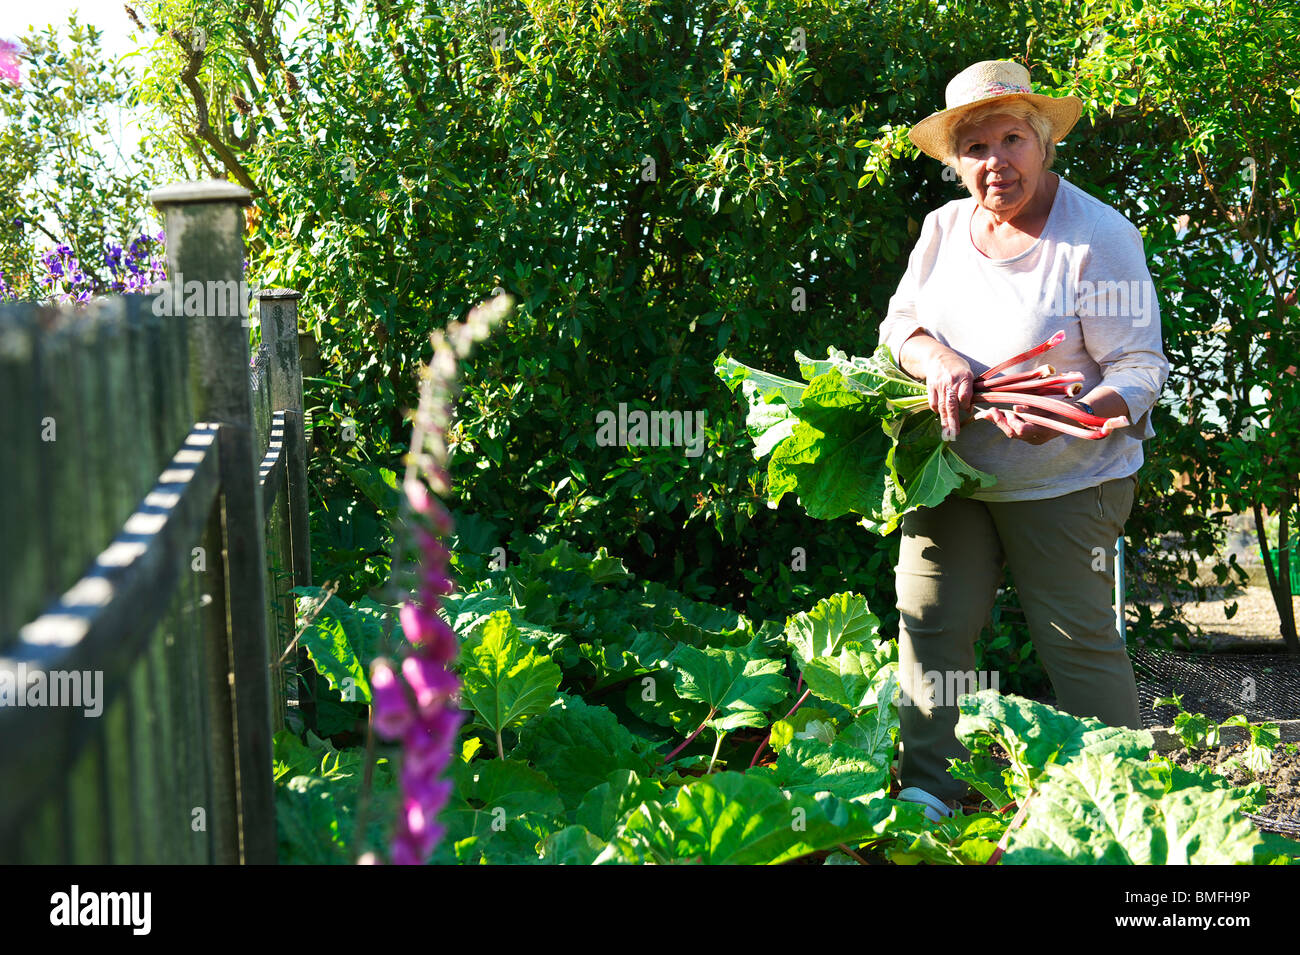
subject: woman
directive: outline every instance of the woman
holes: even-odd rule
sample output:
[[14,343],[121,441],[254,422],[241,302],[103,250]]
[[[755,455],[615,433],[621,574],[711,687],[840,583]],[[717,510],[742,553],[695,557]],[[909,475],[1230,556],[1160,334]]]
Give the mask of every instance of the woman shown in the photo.
[[[974,679],[974,642],[988,617],[1005,562],[1016,584],[1032,637],[1063,711],[1140,729],[1136,683],[1112,607],[1115,544],[1132,505],[1143,440],[1154,436],[1149,413],[1169,373],[1160,338],[1159,316],[1139,232],[1123,215],[1050,171],[1057,143],[1078,120],[1080,100],[1032,93],[1027,69],[1011,61],[983,61],[961,72],[946,88],[946,107],[912,127],[909,138],[925,153],[954,167],[970,194],[928,214],[879,334],[902,368],[929,387],[930,401],[956,451],[970,464],[996,476],[996,485],[905,515],[896,578],[900,624],[901,799],[923,803],[930,819],[950,815],[969,788],[948,774],[948,760],[969,755],[955,738],[956,699],[944,690]],[[1102,417],[1126,416],[1132,424],[1099,441],[1075,438],[1022,419],[1015,408],[970,419],[974,375],[1049,338],[1064,329],[1066,340],[1046,355],[1005,371],[1026,371],[1044,362],[1085,375],[1080,403]]]

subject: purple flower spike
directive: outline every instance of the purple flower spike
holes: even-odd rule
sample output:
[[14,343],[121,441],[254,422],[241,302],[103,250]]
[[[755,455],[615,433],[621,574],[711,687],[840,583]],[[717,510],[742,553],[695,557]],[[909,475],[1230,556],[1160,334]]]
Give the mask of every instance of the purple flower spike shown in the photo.
[[414,725],[415,717],[396,674],[387,663],[376,661],[372,667],[371,683],[372,697],[372,717],[376,730],[386,739],[399,739]]

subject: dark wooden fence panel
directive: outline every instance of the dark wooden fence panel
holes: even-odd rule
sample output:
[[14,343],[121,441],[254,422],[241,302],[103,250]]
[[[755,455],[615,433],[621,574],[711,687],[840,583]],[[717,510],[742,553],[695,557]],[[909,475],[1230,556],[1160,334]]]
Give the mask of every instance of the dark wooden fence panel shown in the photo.
[[[294,608],[289,586],[310,581],[301,381],[293,326],[293,362],[277,362],[272,340],[249,369],[246,313],[215,305],[211,290],[242,279],[242,208],[248,193],[223,181],[159,189],[154,199],[167,216],[169,279],[186,284],[177,297],[117,296],[76,309],[26,304],[0,306],[0,441],[6,457],[0,478],[0,861],[103,863],[274,862],[276,844],[270,734],[284,723],[287,675],[273,668],[291,637]],[[87,692],[74,706],[22,700],[39,683]],[[167,305],[188,301],[191,282],[200,285],[198,310],[167,313]],[[297,297],[280,292],[279,315]]]

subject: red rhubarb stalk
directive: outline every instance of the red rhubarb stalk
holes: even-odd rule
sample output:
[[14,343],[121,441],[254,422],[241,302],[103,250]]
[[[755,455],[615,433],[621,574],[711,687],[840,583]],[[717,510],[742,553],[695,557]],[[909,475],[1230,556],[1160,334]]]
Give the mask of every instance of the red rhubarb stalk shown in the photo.
[[716,708],[711,707],[709,712],[695,731],[688,736],[683,742],[674,749],[662,760],[665,765],[670,762],[702,732],[716,713]]
[[980,381],[986,381],[1005,369],[1033,358],[1062,343],[1066,336],[1064,330],[1060,330],[1045,342],[1025,352],[1008,359],[982,373],[976,380]]
[[1054,366],[1047,364],[1039,366],[1031,371],[996,376],[986,380],[986,386],[1005,385],[1049,377],[1056,374]]
[[[770,741],[771,733],[770,729],[756,750],[751,760],[750,767],[756,766],[758,760],[766,749]],[[803,693],[803,694],[783,719],[787,719],[795,713],[811,693],[811,687]],[[800,684],[802,680],[802,673],[800,676]],[[798,692],[798,686],[795,691]]]
[[[1067,435],[1093,440],[1105,438],[1113,431],[1130,423],[1127,418],[1122,416],[1105,420],[1102,426],[1095,428],[1078,426],[1050,418],[1017,410],[1016,415],[1027,422],[1044,426]],[[984,419],[992,409],[983,409],[973,417]]]
[[976,398],[983,392],[992,391],[1011,391],[1038,392],[1049,386],[1079,382],[1083,382],[1084,376],[1081,372],[1070,372],[1043,378],[1024,380],[1007,384],[1000,378],[983,384],[975,389]]
[[1015,405],[1022,405],[1057,414],[1089,427],[1101,427],[1108,419],[1087,412],[1076,405],[1058,398],[1042,395],[1018,392],[985,392],[976,395],[974,400],[987,402],[992,404]]

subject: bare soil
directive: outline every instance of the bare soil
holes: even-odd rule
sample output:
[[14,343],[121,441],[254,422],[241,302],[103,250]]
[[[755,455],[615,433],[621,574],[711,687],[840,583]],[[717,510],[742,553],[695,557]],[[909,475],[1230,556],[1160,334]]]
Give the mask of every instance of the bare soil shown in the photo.
[[1192,751],[1178,750],[1169,755],[1172,761],[1184,769],[1196,764],[1208,766],[1234,786],[1246,786],[1254,782],[1261,782],[1269,792],[1268,803],[1256,813],[1256,822],[1263,828],[1272,828],[1269,823],[1282,823],[1278,828],[1293,829],[1300,824],[1300,752],[1292,745],[1280,744],[1273,750],[1272,767],[1256,777],[1240,764],[1247,747],[1245,741],[1218,748]]
[[[1189,625],[1202,631],[1201,635],[1188,642],[1178,641],[1177,649],[1211,649],[1240,648],[1247,644],[1253,649],[1283,652],[1287,649],[1281,635],[1280,622],[1263,566],[1257,561],[1251,564],[1242,563],[1250,576],[1249,585],[1240,593],[1228,597],[1226,587],[1216,585],[1208,564],[1201,567],[1198,582],[1206,586],[1210,599],[1197,602],[1190,591],[1170,593],[1171,602]],[[1300,622],[1300,596],[1292,596],[1292,604],[1296,619]],[[1159,613],[1166,605],[1162,600],[1150,601],[1153,612]],[[1229,618],[1229,611],[1235,606],[1235,610]]]

